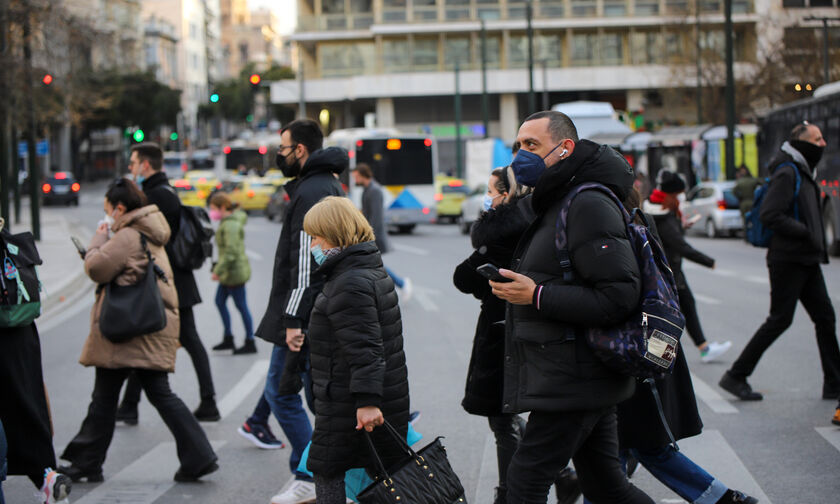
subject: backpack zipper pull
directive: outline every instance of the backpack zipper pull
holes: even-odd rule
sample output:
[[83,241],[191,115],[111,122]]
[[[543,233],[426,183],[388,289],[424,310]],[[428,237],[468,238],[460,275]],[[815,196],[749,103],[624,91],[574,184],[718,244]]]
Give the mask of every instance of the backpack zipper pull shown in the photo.
[[648,325],[648,317],[647,313],[643,312],[642,313],[642,325],[643,327],[647,327]]

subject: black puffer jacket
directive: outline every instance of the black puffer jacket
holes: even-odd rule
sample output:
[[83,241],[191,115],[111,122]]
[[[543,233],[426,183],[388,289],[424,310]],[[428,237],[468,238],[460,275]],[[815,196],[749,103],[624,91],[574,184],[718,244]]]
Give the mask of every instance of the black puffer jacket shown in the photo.
[[[178,234],[180,228],[181,206],[180,200],[169,182],[166,174],[161,170],[142,182],[142,189],[148,200],[148,204],[156,204],[166,219],[171,231],[170,241],[166,245],[167,254],[171,255],[171,243]],[[178,296],[179,308],[187,308],[201,303],[201,297],[195,280],[193,270],[178,268],[173,264],[172,268],[174,282]]]
[[[811,264],[828,263],[828,259],[820,203],[820,190],[812,175],[812,171],[804,157],[786,142],[779,154],[771,164],[771,177],[765,198],[761,206],[760,220],[774,232],[767,251],[767,262],[790,262],[802,264]],[[799,171],[801,183],[798,199],[799,219],[795,219],[794,202],[796,179],[793,166],[779,166],[785,163],[794,163]]]
[[621,211],[608,196],[598,191],[585,191],[576,197],[569,210],[567,233],[575,280],[565,282],[555,246],[556,223],[563,197],[576,185],[592,181],[607,185],[623,202],[633,182],[634,173],[622,156],[608,147],[582,139],[568,158],[548,168],[538,181],[532,200],[537,217],[523,236],[513,258],[513,268],[538,283],[539,305],[508,305],[506,316],[506,331],[503,411],[514,413],[533,410],[551,411],[590,410],[614,405],[630,397],[634,390],[634,378],[615,374],[604,366],[590,350],[581,334],[584,327],[620,323],[637,307],[640,295],[640,274]]
[[645,200],[644,205],[644,211],[649,215],[653,216],[657,230],[669,264],[673,272],[676,284],[679,289],[685,289],[687,285],[681,266],[683,257],[687,259],[707,267],[715,266],[715,260],[692,247],[684,238],[685,231],[678,216],[673,212],[665,208],[660,204]]
[[326,196],[344,196],[344,191],[334,174],[339,174],[347,168],[349,160],[346,150],[335,147],[314,151],[307,160],[299,177],[286,184],[285,189],[290,198],[276,250],[272,280],[272,286],[267,309],[255,334],[272,343],[285,346],[285,328],[305,328],[312,305],[322,282],[321,276],[316,273],[317,266],[310,253],[311,238],[303,232],[303,218],[310,208]]
[[[331,257],[317,270],[326,280],[311,313],[309,329],[310,354],[316,418],[307,468],[318,475],[336,475],[356,466],[374,468],[363,433],[355,430],[357,407],[378,406],[386,419],[405,437],[409,413],[409,391],[403,343],[401,317],[394,285],[383,266],[380,254],[373,241],[350,246],[337,256]],[[372,435],[379,452],[387,466],[400,459],[400,449],[383,428],[376,428]]]
[[516,245],[533,217],[529,197],[514,203],[503,204],[482,214],[472,227],[471,240],[476,252],[457,266],[453,276],[454,285],[462,292],[471,294],[481,301],[481,308],[476,328],[462,405],[466,411],[472,414],[490,416],[502,414],[505,302],[492,294],[488,280],[477,272],[476,268],[486,263],[492,263],[499,267],[508,268]]

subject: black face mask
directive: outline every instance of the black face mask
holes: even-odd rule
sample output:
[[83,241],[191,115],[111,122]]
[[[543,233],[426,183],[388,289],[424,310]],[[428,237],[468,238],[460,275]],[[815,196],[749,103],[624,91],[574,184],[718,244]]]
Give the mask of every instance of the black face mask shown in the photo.
[[288,163],[285,156],[282,155],[278,152],[275,160],[277,167],[281,170],[285,177],[293,178],[298,176],[300,172],[300,164],[297,159],[291,164]]
[[809,165],[812,170],[815,169],[823,154],[824,148],[807,141],[799,140],[794,140],[789,143],[804,156]]

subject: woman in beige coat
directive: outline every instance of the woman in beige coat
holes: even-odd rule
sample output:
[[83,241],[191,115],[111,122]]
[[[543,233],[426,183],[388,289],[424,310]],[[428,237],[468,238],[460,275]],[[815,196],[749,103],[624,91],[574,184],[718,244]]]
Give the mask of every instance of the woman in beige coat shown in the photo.
[[[116,411],[121,387],[130,372],[135,371],[148,397],[174,436],[181,465],[175,476],[175,481],[193,481],[218,469],[217,458],[197,421],[184,404],[170,389],[167,373],[174,371],[179,331],[178,300],[172,279],[172,272],[164,247],[170,236],[170,229],[163,215],[154,204],[146,206],[146,198],[134,182],[121,178],[113,182],[106,193],[104,205],[107,221],[100,225],[85,254],[85,271],[99,286],[91,315],[91,331],[83,347],[80,364],[96,368],[94,388],[88,412],[79,432],[68,445],[61,457],[73,463],[61,470],[73,480],[103,481],[102,466],[114,432]],[[159,332],[137,336],[123,343],[113,343],[104,337],[99,329],[99,319],[104,299],[103,286],[114,280],[118,285],[132,285],[143,279],[149,264],[140,236],[145,236],[147,245],[155,264],[164,272],[165,279],[157,279],[166,310],[167,326]]]

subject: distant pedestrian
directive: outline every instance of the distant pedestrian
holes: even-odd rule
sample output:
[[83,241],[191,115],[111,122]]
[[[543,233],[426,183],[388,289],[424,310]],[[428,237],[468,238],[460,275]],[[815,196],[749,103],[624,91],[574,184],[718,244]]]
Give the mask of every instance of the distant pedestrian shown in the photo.
[[136,284],[153,264],[147,259],[147,249],[155,263],[163,272],[166,280],[158,279],[157,284],[166,309],[166,327],[158,332],[136,336],[122,343],[113,343],[102,334],[98,325],[106,291],[99,287],[91,313],[91,329],[83,347],[80,364],[95,368],[94,388],[88,411],[79,431],[66,447],[61,457],[73,464],[59,468],[75,482],[85,478],[89,482],[103,481],[102,467],[114,433],[119,392],[130,373],[135,374],[148,397],[173,435],[181,466],[173,477],[177,481],[193,481],[218,469],[217,458],[204,432],[196,419],[170,388],[167,373],[174,372],[179,326],[177,293],[171,280],[173,275],[164,247],[170,236],[170,230],[165,218],[155,205],[147,205],[146,197],[132,181],[120,178],[110,184],[105,196],[104,209],[110,223],[101,223],[85,254],[85,271],[100,287],[113,281],[120,285]]
[[221,223],[215,235],[218,254],[218,259],[212,269],[212,279],[219,282],[215,301],[224,325],[224,335],[222,343],[213,349],[233,347],[233,341],[230,314],[227,308],[227,297],[233,297],[234,303],[242,318],[245,329],[245,338],[243,346],[233,350],[233,355],[250,354],[256,353],[251,314],[247,306],[245,285],[251,276],[251,268],[245,251],[244,234],[244,227],[248,215],[231,201],[227,193],[217,192],[209,199],[210,219]]
[[715,260],[692,247],[684,238],[685,230],[677,196],[685,190],[686,184],[679,175],[670,171],[661,171],[659,185],[644,203],[643,207],[645,212],[653,216],[669,264],[674,274],[681,309],[686,321],[686,330],[701,354],[701,361],[708,363],[717,359],[731,347],[731,341],[720,343],[715,341],[709,342],[705,339],[696,308],[696,302],[681,267],[683,257],[709,268],[715,268]]
[[573,459],[583,494],[594,502],[654,503],[649,497],[628,482],[619,463],[616,424],[616,405],[634,395],[635,379],[612,372],[592,352],[583,337],[576,337],[583,327],[619,323],[627,319],[639,303],[641,283],[637,259],[631,247],[621,209],[601,191],[582,191],[573,201],[567,215],[569,252],[574,275],[570,279],[557,259],[555,240],[556,227],[565,195],[577,185],[595,181],[606,186],[623,202],[634,183],[633,171],[622,156],[609,147],[579,139],[573,122],[563,113],[546,110],[529,116],[519,128],[517,141],[521,147],[511,165],[518,183],[535,187],[531,202],[537,218],[521,238],[512,259],[512,269],[499,269],[512,282],[490,282],[493,294],[506,300],[503,412],[512,414],[530,411],[527,428],[507,471],[507,504],[544,503],[559,471]]
[[[200,398],[200,403],[193,413],[199,421],[217,421],[221,418],[215,400],[215,390],[207,352],[197,331],[193,309],[201,300],[193,271],[172,265],[175,286],[178,296],[180,321],[179,340],[181,346],[188,352],[198,379]],[[180,232],[181,204],[163,169],[163,153],[159,146],[153,143],[144,143],[132,146],[129,169],[136,183],[141,186],[150,204],[156,205],[165,218],[171,230],[170,241],[166,244],[167,254],[171,255],[172,240]],[[138,421],[138,405],[140,398],[140,383],[136,376],[130,376],[116,418],[130,425],[136,425]]]
[[[720,380],[719,386],[742,400],[760,400],[764,397],[747,383],[747,379],[753,372],[763,354],[792,323],[797,303],[801,302],[814,324],[823,373],[822,398],[837,399],[840,394],[840,349],[837,341],[835,312],[828,294],[820,263],[829,263],[820,204],[821,191],[814,178],[815,171],[827,142],[817,126],[803,121],[795,126],[775,159],[771,163],[771,179],[760,210],[760,220],[773,232],[766,255],[770,284],[770,314],[745,347],[738,358]],[[834,418],[840,421],[840,404]],[[796,197],[797,178],[802,182]]]
[[[42,365],[41,342],[36,323],[16,327],[0,327],[0,483],[9,475],[26,475],[40,492],[40,503],[52,504],[65,498],[72,487],[68,477],[55,471],[56,459],[53,443],[53,433]],[[4,225],[4,219],[0,218],[0,254],[9,257],[10,263],[34,260],[29,254],[37,255],[34,239],[29,233],[12,235]],[[0,300],[3,304],[17,302],[9,299],[9,292],[5,296],[0,291]],[[19,237],[28,237],[28,244],[17,241]],[[14,281],[5,275],[4,282]],[[4,499],[0,489],[0,504]],[[8,271],[0,271],[1,276]],[[10,250],[17,250],[13,255]],[[5,437],[1,434],[5,429]]]
[[[362,202],[362,212],[374,230],[376,244],[382,255],[390,251],[390,247],[384,215],[384,196],[382,187],[374,178],[370,166],[364,163],[358,163],[353,170],[354,182],[357,186],[363,187]],[[410,278],[399,276],[386,266],[386,270],[400,292],[402,301],[407,301],[412,297],[413,285]]]
[[[295,178],[284,186],[290,200],[286,209],[275,256],[271,291],[266,312],[255,334],[274,344],[264,391],[253,413],[239,429],[239,433],[259,446],[277,446],[278,442],[267,428],[268,416],[273,413],[292,446],[289,463],[294,480],[286,489],[271,498],[271,504],[293,504],[307,502],[315,498],[315,488],[311,476],[297,470],[301,457],[312,435],[312,425],[303,407],[299,391],[303,388],[310,403],[310,395],[307,348],[302,348],[314,300],[323,282],[310,252],[312,238],[303,229],[304,215],[319,201],[327,196],[344,196],[344,192],[336,175],[348,168],[349,160],[346,150],[334,147],[323,149],[323,132],[315,121],[304,119],[291,122],[282,129],[276,162],[285,177]],[[302,371],[293,373],[297,381],[296,386],[287,386],[281,383],[286,367]]]
[[315,402],[315,424],[307,467],[314,473],[318,504],[342,504],[346,502],[344,477],[347,470],[358,467],[377,470],[361,429],[369,432],[387,468],[402,459],[405,453],[385,429],[373,429],[387,421],[405,438],[409,417],[409,388],[400,311],[394,283],[385,270],[370,225],[348,198],[332,196],[324,199],[307,212],[303,228],[311,240],[311,252],[325,281],[312,310],[308,336],[311,348],[312,384]]
[[[746,215],[753,207],[754,194],[757,187],[762,183],[761,179],[752,176],[746,166],[741,166],[736,175],[736,182],[732,193],[738,198],[740,211],[744,225],[744,229],[746,229]],[[746,232],[745,239],[746,241]]]

